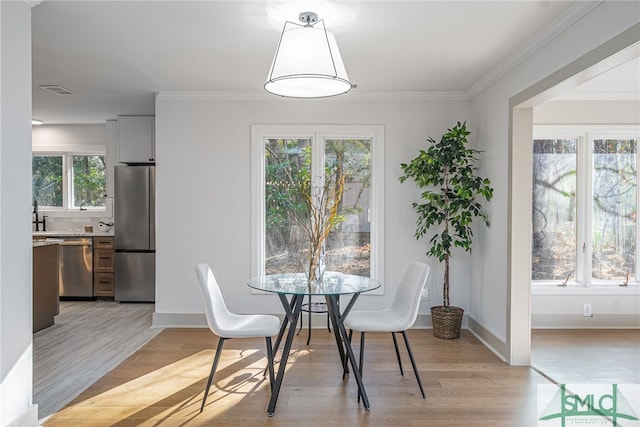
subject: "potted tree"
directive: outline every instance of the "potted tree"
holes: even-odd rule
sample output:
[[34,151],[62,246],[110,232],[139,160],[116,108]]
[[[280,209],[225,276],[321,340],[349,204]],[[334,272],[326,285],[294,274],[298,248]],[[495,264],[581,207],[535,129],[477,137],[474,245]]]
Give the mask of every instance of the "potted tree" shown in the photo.
[[437,230],[431,238],[426,255],[437,258],[440,262],[444,262],[443,305],[431,307],[434,336],[439,338],[454,339],[459,337],[464,309],[450,305],[449,290],[449,267],[452,248],[458,247],[470,252],[473,238],[472,221],[477,217],[489,227],[488,217],[479,200],[483,198],[489,201],[493,195],[490,179],[479,177],[477,163],[480,151],[467,147],[469,133],[465,123],[458,122],[456,126],[448,130],[437,143],[431,136],[427,140],[430,145],[408,164],[400,164],[404,173],[400,178],[400,182],[412,178],[421,190],[421,203],[412,203],[418,215],[415,236],[419,240],[433,227]]

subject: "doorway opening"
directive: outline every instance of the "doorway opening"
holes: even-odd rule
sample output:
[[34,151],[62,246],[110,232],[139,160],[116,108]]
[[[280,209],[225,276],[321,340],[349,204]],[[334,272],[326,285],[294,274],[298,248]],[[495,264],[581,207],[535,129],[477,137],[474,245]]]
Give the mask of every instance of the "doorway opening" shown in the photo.
[[640,44],[631,28],[510,99],[510,122],[509,159],[510,163],[509,202],[509,233],[510,247],[508,265],[508,296],[507,345],[510,363],[516,365],[531,365],[532,296],[531,235],[532,213],[532,175],[533,153],[532,147],[534,118],[535,109],[544,103],[614,68],[640,57]]

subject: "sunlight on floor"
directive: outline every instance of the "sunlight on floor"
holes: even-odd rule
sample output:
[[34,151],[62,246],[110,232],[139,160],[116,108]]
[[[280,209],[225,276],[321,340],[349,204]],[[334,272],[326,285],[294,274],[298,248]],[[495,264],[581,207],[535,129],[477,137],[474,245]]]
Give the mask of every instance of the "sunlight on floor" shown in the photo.
[[[124,420],[130,417],[139,418],[142,413],[149,412],[149,419],[162,419],[184,410],[183,417],[191,417],[199,414],[200,405],[215,350],[204,350],[129,381],[118,384],[102,384],[98,382],[95,386],[100,392],[83,401],[75,401],[57,414],[57,419],[86,419],[95,422],[99,420],[101,411],[95,410],[101,407],[109,408],[118,407],[120,420]],[[258,392],[268,394],[269,380],[263,373],[267,362],[262,350],[255,349],[230,349],[223,351],[205,409],[209,416],[218,416],[234,406],[248,394]],[[125,361],[123,369],[140,369],[134,365],[144,361]],[[108,418],[112,420],[114,416],[110,409]],[[290,358],[290,366],[297,358]],[[124,400],[128,406],[121,406]]]

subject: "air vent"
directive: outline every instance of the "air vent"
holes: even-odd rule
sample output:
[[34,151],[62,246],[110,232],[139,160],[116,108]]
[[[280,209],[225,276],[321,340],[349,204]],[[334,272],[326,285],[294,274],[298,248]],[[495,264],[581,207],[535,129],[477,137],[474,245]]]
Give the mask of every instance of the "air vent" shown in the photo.
[[40,85],[39,87],[42,89],[58,95],[64,96],[73,95],[77,95],[77,93],[70,90],[62,86],[58,85]]

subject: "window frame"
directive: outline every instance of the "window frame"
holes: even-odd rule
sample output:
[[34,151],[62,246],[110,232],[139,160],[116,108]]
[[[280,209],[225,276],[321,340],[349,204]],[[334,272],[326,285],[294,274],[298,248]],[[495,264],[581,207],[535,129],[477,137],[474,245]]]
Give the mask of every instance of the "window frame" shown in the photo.
[[84,216],[95,216],[96,213],[104,214],[108,214],[110,204],[107,196],[105,199],[105,205],[101,207],[94,207],[90,206],[84,207],[73,207],[69,205],[73,199],[73,157],[78,156],[101,156],[105,157],[105,194],[107,193],[106,188],[107,182],[108,166],[106,165],[107,157],[105,150],[99,151],[90,150],[74,151],[39,151],[32,151],[32,157],[62,157],[62,179],[63,183],[62,188],[62,206],[47,206],[43,205],[39,206],[39,212],[52,216],[73,216],[77,215]]
[[[263,125],[253,124],[251,130],[251,276],[264,275],[265,253],[265,191],[264,186],[265,174],[264,141],[272,138],[310,139],[314,158],[324,158],[324,141],[328,139],[371,139],[371,174],[370,241],[371,245],[370,260],[370,276],[384,283],[384,134],[384,125],[303,125],[277,124]],[[323,170],[323,164],[312,164],[313,174]],[[384,294],[384,286],[366,294],[377,295]]]
[[[593,186],[592,180],[593,148],[594,140],[612,138],[637,140],[636,169],[636,205],[640,209],[640,125],[533,125],[533,140],[544,139],[577,139],[576,160],[576,240],[576,270],[575,279],[567,281],[567,287],[561,289],[606,289],[607,293],[614,289],[625,289],[615,286],[622,283],[616,279],[612,281],[592,279],[592,220]],[[635,280],[629,280],[628,285],[636,287],[640,284],[640,221],[636,221],[636,229]],[[563,280],[531,280],[532,286],[543,288],[557,287]]]

